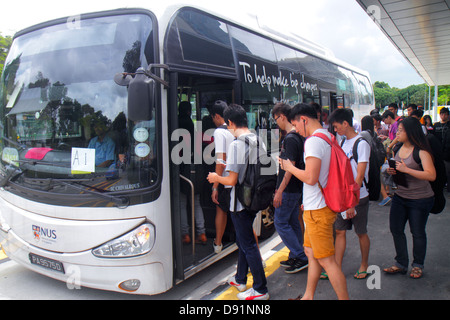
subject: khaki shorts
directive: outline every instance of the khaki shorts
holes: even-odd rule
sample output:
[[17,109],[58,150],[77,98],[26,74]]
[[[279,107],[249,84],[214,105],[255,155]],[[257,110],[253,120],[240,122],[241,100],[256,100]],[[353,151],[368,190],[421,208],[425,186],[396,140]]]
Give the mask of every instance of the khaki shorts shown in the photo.
[[333,228],[337,217],[336,213],[332,211],[327,207],[319,210],[307,211],[303,212],[303,217],[305,225],[304,246],[311,248],[315,259],[323,259],[334,255],[335,253]]

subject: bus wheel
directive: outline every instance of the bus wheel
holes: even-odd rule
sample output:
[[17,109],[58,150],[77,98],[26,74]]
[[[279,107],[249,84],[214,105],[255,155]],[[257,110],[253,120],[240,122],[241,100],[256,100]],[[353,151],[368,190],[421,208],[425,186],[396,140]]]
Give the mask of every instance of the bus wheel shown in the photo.
[[261,234],[259,237],[260,240],[264,240],[269,238],[273,235],[275,231],[274,220],[274,214],[275,210],[271,204],[266,210],[261,211]]

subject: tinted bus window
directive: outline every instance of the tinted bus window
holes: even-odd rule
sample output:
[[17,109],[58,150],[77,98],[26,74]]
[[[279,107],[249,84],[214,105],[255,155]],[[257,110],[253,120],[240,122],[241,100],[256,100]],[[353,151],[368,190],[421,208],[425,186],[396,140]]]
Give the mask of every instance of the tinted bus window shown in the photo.
[[280,99],[279,87],[274,84],[273,77],[278,75],[278,70],[277,61],[272,41],[266,39],[246,31],[231,27],[230,28],[233,43],[237,53],[239,74],[243,84],[243,96],[244,104],[249,104],[253,103],[266,104],[272,103]]
[[169,40],[165,42],[169,47],[165,50],[168,57],[168,62],[182,65],[187,62],[204,64],[222,67],[235,69],[234,59],[231,46],[231,42],[226,24],[205,14],[192,9],[185,9],[180,11],[170,28],[169,33]]

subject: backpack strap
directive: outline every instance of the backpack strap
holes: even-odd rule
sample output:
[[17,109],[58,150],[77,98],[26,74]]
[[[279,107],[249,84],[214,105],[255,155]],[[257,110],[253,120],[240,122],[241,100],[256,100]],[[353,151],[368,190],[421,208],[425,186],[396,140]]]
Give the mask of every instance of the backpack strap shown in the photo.
[[420,149],[416,147],[414,147],[413,153],[413,157],[416,163],[419,163],[417,164],[422,165],[420,157]]
[[320,138],[326,142],[331,146],[332,146],[332,140],[329,139],[331,138],[328,138],[325,134],[321,133],[317,133],[313,135],[308,138],[308,139],[312,137],[316,137]]
[[352,153],[352,157],[358,165],[358,159],[359,159],[357,150],[358,150],[359,143],[364,140],[365,142],[365,139],[361,137],[356,140],[354,144]]
[[413,158],[416,163],[419,164],[419,165],[422,169],[423,170],[422,162],[420,156],[420,149],[416,147],[414,147],[413,154]]
[[[351,156],[350,160],[354,159],[357,164],[358,162],[358,152],[357,154],[358,147],[360,142],[364,140],[365,142],[365,139],[361,137],[355,141],[355,142],[353,146],[352,154],[352,158]],[[346,140],[346,138],[343,138],[343,139],[340,146],[342,148]]]
[[[359,137],[355,142],[353,146],[352,155],[353,156],[349,159],[351,160],[355,160],[355,161],[358,166],[358,152],[357,152],[359,144],[362,140],[366,141],[363,137]],[[367,190],[368,188],[368,183],[364,174],[364,178],[363,182],[366,187]],[[345,142],[345,138],[344,138],[341,144],[341,148]]]
[[[317,133],[307,138],[307,140],[311,138],[312,137],[316,137],[321,139],[328,143],[330,146],[331,148],[332,146],[332,139],[331,141],[329,137],[328,139],[328,136],[322,133]],[[323,198],[324,196],[324,194],[322,184],[321,186],[320,181],[318,181],[318,186],[322,193]]]

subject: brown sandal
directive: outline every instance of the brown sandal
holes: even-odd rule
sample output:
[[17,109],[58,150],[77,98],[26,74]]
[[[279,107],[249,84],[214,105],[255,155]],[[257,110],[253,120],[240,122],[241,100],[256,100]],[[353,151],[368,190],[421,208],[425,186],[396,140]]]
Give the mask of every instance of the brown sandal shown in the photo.
[[400,268],[396,266],[393,266],[389,268],[385,268],[383,271],[388,274],[398,274],[396,273],[406,274],[407,270],[403,268]]
[[418,279],[422,277],[423,275],[423,271],[422,269],[418,267],[413,267],[415,268],[412,268],[410,275],[410,277],[414,279]]
[[291,298],[287,300],[289,301],[298,301],[302,299],[303,297],[303,296],[301,293],[298,297],[294,298]]

